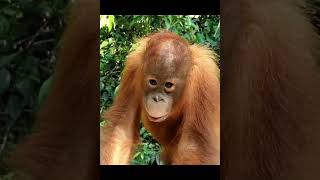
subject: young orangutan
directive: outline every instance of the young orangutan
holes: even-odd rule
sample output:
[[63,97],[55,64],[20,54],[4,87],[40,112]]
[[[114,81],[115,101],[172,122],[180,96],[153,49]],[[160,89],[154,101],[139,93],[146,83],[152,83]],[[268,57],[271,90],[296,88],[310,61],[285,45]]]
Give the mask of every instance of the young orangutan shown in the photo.
[[134,150],[134,145],[138,143],[139,139],[139,124],[141,117],[146,128],[162,146],[162,160],[167,164],[220,164],[220,91],[219,70],[217,64],[217,58],[212,51],[204,47],[197,45],[191,45],[185,40],[176,34],[166,31],[160,31],[138,41],[139,47],[129,55],[125,67],[120,85],[119,93],[113,105],[106,113],[104,117],[107,121],[107,126],[101,129],[100,158],[100,164],[128,164],[131,160]]

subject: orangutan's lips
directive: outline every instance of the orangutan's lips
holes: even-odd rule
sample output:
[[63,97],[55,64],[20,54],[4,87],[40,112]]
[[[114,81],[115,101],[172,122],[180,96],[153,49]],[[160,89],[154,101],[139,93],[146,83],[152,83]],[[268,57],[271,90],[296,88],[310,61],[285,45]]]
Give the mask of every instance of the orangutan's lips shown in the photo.
[[153,117],[149,115],[148,116],[149,120],[153,122],[161,122],[165,120],[168,116],[169,115],[165,115],[160,117]]

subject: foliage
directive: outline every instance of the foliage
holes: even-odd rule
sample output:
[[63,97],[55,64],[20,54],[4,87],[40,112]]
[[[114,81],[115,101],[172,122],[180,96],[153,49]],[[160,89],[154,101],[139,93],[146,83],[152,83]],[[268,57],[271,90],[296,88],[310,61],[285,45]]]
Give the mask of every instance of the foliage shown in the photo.
[[149,132],[148,133],[144,127],[141,127],[140,131],[140,135],[142,139],[142,143],[138,146],[137,152],[134,156],[134,160],[132,161],[132,165],[141,165],[156,164],[160,164],[160,145],[154,140]]
[[[100,82],[101,106],[100,113],[110,106],[118,88],[121,77],[121,73],[124,67],[124,63],[129,52],[131,52],[134,46],[134,42],[138,39],[161,29],[168,29],[182,36],[190,42],[193,43],[199,43],[212,48],[219,54],[220,30],[220,17],[203,15],[199,16],[155,16],[157,15],[147,16],[134,15],[126,16],[115,16],[110,15],[106,16],[100,16]],[[159,164],[160,145],[152,138],[151,134],[142,127],[140,130],[140,135],[142,139],[142,144],[140,144],[132,162],[132,164],[139,164],[143,165],[150,164]]]
[[23,0],[8,0],[6,1],[0,1],[0,135],[1,139],[0,144],[0,175],[8,172],[3,164],[2,159],[13,147],[17,142],[19,138],[29,132],[33,123],[33,115],[35,111],[39,106],[39,102],[47,95],[43,93],[39,96],[39,90],[42,84],[52,73],[55,60],[55,49],[64,26],[64,12],[67,4],[67,0],[49,0],[45,1]]

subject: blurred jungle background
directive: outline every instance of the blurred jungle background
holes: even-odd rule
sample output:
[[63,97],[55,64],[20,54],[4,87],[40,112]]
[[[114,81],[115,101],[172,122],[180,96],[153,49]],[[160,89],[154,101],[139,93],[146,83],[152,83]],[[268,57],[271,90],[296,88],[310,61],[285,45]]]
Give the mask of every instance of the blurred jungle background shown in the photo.
[[56,52],[61,34],[62,34],[66,23],[65,13],[69,6],[67,0],[48,0],[44,1],[28,0],[4,0],[0,2],[0,180],[11,179],[13,175],[4,162],[19,140],[32,131],[32,126],[34,122],[35,112],[41,107],[41,103],[46,96],[47,90],[56,60]]
[[[197,43],[202,44],[216,51],[219,56],[220,28],[220,15],[205,15],[173,16],[169,15],[165,16],[140,16],[136,15],[128,16],[122,16],[102,15],[100,18],[100,82],[101,108],[100,113],[102,113],[111,105],[113,100],[116,95],[119,85],[121,75],[128,53],[132,51],[133,45],[138,38],[144,37],[161,29],[167,29],[178,34],[183,37],[191,43]],[[152,137],[152,135],[141,125],[140,132],[141,140],[132,162],[133,165],[155,165],[160,164],[160,146]],[[102,118],[100,125],[103,126],[105,122]]]

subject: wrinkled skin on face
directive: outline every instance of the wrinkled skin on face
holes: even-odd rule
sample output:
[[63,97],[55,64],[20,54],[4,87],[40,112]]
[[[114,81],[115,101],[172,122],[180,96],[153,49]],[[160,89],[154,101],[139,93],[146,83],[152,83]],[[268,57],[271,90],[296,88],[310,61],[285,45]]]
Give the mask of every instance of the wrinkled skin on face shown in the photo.
[[[150,121],[159,122],[166,120],[174,110],[181,98],[184,91],[185,83],[187,79],[187,75],[191,65],[191,56],[188,43],[176,37],[172,37],[169,35],[164,34],[151,37],[148,42],[144,56],[144,64],[143,68],[144,74],[143,88],[144,90],[143,103],[147,116]],[[161,41],[159,42],[160,37]]]

